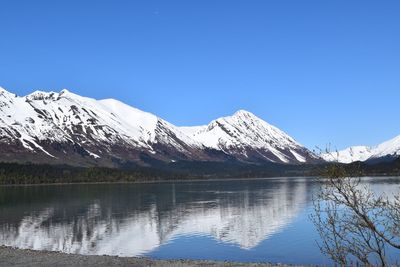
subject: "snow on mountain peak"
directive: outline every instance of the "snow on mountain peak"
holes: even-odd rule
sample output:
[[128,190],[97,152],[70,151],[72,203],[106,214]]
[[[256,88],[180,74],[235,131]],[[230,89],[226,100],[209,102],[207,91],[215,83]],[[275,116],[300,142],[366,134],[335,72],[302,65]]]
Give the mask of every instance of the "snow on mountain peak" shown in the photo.
[[[259,157],[265,160],[276,162],[288,162],[295,161],[302,162],[306,161],[307,156],[309,159],[308,151],[285,133],[277,128],[269,124],[252,113],[244,110],[239,110],[230,116],[222,117],[211,122],[207,126],[197,127],[181,127],[182,131],[207,147],[224,151],[224,152],[237,155],[246,158],[253,156]],[[306,157],[303,156],[306,152]]]
[[14,94],[1,87],[0,88],[0,97],[6,98],[10,99],[8,98],[15,98],[16,96],[16,94]]
[[321,156],[324,160],[333,162],[348,163],[354,162],[357,161],[364,161],[371,157],[372,153],[372,148],[367,146],[353,146],[345,149],[344,150],[328,152],[322,154]]
[[340,151],[327,153],[322,154],[321,156],[324,160],[329,161],[336,161],[342,163],[349,163],[357,161],[363,161],[380,158],[389,156],[394,157],[400,156],[400,135],[394,138],[373,147],[365,146],[353,146]]
[[400,135],[397,136],[387,141],[380,144],[374,148],[374,153],[372,157],[374,158],[388,156],[399,156],[400,154]]
[[252,113],[244,110],[239,110],[232,115],[214,120],[205,126],[185,127],[177,127],[150,113],[139,110],[115,99],[98,100],[75,94],[66,89],[56,92],[36,91],[24,97],[18,97],[0,88],[0,132],[4,137],[0,144],[18,144],[18,140],[27,149],[36,153],[41,151],[53,157],[68,155],[65,149],[75,151],[80,146],[79,154],[86,153],[96,158],[100,158],[102,154],[113,154],[137,158],[139,153],[147,153],[164,159],[169,157],[188,160],[219,160],[233,157],[240,160],[270,162],[304,162],[313,157],[309,151],[300,145],[284,132],[262,120]]
[[67,89],[62,89],[58,94],[59,98],[65,98],[82,102],[91,101],[89,102],[97,101],[96,99],[79,95]]
[[85,97],[72,92],[73,91],[71,91],[67,89],[63,89],[58,93],[60,97],[78,98],[83,99],[81,98],[88,99],[92,99],[94,98]]
[[127,130],[126,133],[128,135],[143,136],[143,140],[150,141],[154,141],[155,137],[155,130],[157,126],[158,117],[150,113],[146,112],[140,110],[130,106],[120,101],[113,99],[104,99],[98,101],[101,105],[103,109],[109,112],[112,116],[111,120],[116,120],[124,125]]
[[81,99],[83,98],[88,99],[92,99],[90,98],[83,97],[72,92],[66,89],[62,89],[60,92],[48,91],[50,92],[39,90],[37,90],[25,96],[26,99],[31,100],[56,100],[62,97],[66,98],[70,98]]
[[233,116],[240,117],[255,117],[257,116],[252,113],[248,111],[241,109],[237,111],[233,114]]
[[65,88],[63,89],[59,92],[61,96],[61,94],[67,94],[71,92],[67,89]]
[[25,98],[29,100],[40,100],[55,99],[58,95],[58,93],[52,92],[47,92],[38,90],[36,91],[35,91],[26,96]]

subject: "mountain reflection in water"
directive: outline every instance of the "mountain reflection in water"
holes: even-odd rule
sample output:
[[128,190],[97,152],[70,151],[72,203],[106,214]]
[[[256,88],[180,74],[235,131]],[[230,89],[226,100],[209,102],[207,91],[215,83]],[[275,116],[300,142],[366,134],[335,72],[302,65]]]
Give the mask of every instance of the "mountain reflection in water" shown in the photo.
[[[140,184],[90,184],[13,187],[0,187],[0,245],[4,245],[41,250],[52,250],[70,253],[129,256],[147,256],[159,258],[188,258],[245,261],[265,261],[295,264],[307,264],[330,265],[329,261],[320,253],[316,242],[318,235],[308,217],[312,209],[312,195],[319,185],[313,178],[275,178],[271,179],[237,180]],[[376,191],[390,193],[399,191],[400,178],[364,178],[364,182],[370,184]]]
[[[306,204],[307,183],[288,179],[283,180],[235,181],[146,184],[94,185],[79,185],[9,188],[3,189],[6,198],[12,198],[10,205],[3,199],[1,214],[8,214],[7,219],[1,218],[0,244],[25,248],[61,251],[70,253],[131,256],[137,256],[155,249],[181,235],[210,235],[220,242],[233,244],[245,249],[251,249],[290,223]],[[10,193],[11,189],[16,192]]]

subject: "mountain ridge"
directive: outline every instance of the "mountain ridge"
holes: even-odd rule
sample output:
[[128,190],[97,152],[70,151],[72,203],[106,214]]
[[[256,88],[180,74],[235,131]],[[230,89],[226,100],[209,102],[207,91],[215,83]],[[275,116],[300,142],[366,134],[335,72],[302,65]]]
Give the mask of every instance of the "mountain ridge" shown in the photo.
[[386,160],[394,159],[400,157],[400,135],[386,141],[375,146],[353,146],[339,151],[329,152],[324,153],[320,156],[325,160],[331,162],[334,161],[341,163],[350,163],[358,161],[367,162]]
[[73,165],[103,166],[112,167],[127,163],[146,165],[145,157],[164,162],[187,161],[203,161],[222,162],[232,160],[254,164],[268,162],[295,164],[318,161],[319,158],[284,132],[264,121],[248,111],[240,110],[231,116],[216,119],[206,126],[188,127],[178,127],[151,113],[140,110],[115,99],[107,99],[99,100],[75,94],[66,89],[56,92],[36,91],[21,97],[0,88],[0,148],[3,152],[0,156],[1,161],[18,161],[39,163],[56,162],[69,163]]

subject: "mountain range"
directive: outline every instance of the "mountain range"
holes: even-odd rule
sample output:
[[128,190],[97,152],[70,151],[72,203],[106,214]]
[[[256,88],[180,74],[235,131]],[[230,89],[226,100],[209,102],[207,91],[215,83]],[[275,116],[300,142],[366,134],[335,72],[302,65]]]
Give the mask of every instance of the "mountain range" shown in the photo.
[[116,167],[132,164],[150,166],[156,162],[168,163],[181,161],[198,162],[238,162],[246,164],[278,163],[283,164],[297,164],[316,163],[326,161],[337,161],[345,163],[400,156],[400,136],[376,147],[359,146],[332,153],[316,155],[284,132],[248,111],[240,110],[229,116],[216,119],[203,126],[182,127],[176,126],[157,116],[137,109],[114,99],[97,100],[75,94],[65,89],[59,92],[36,91],[26,96],[18,96],[0,87],[0,162],[25,162],[66,164],[80,166],[93,166]]
[[215,162],[235,161],[253,164],[267,162],[294,164],[319,161],[319,158],[284,132],[264,121],[248,111],[240,110],[230,116],[217,119],[204,126],[186,127],[178,127],[152,114],[135,108],[113,99],[96,100],[75,94],[65,89],[59,92],[50,92],[36,91],[26,96],[18,96],[0,88],[0,160],[7,162],[64,163],[83,166],[103,166],[112,167],[132,163],[146,166],[154,162],[174,162],[178,161]]
[[335,151],[324,153],[321,156],[324,160],[329,161],[336,161],[342,163],[350,163],[358,161],[367,162],[387,161],[399,158],[400,154],[400,134],[399,136],[373,147],[369,146],[353,146],[339,151]]

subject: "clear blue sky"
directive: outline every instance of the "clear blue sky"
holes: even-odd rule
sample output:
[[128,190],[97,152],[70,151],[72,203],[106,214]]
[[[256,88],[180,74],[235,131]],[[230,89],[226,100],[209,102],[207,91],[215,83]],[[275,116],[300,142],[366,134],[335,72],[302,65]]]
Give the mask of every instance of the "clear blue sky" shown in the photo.
[[67,88],[76,93],[96,98],[116,98],[136,107],[156,114],[177,125],[205,124],[215,118],[230,114],[239,109],[246,109],[287,132],[300,142],[311,148],[331,142],[339,148],[357,144],[375,144],[400,134],[400,1],[298,0],[249,0],[133,1],[36,1],[0,0],[0,86],[22,96],[36,89],[55,90]]

